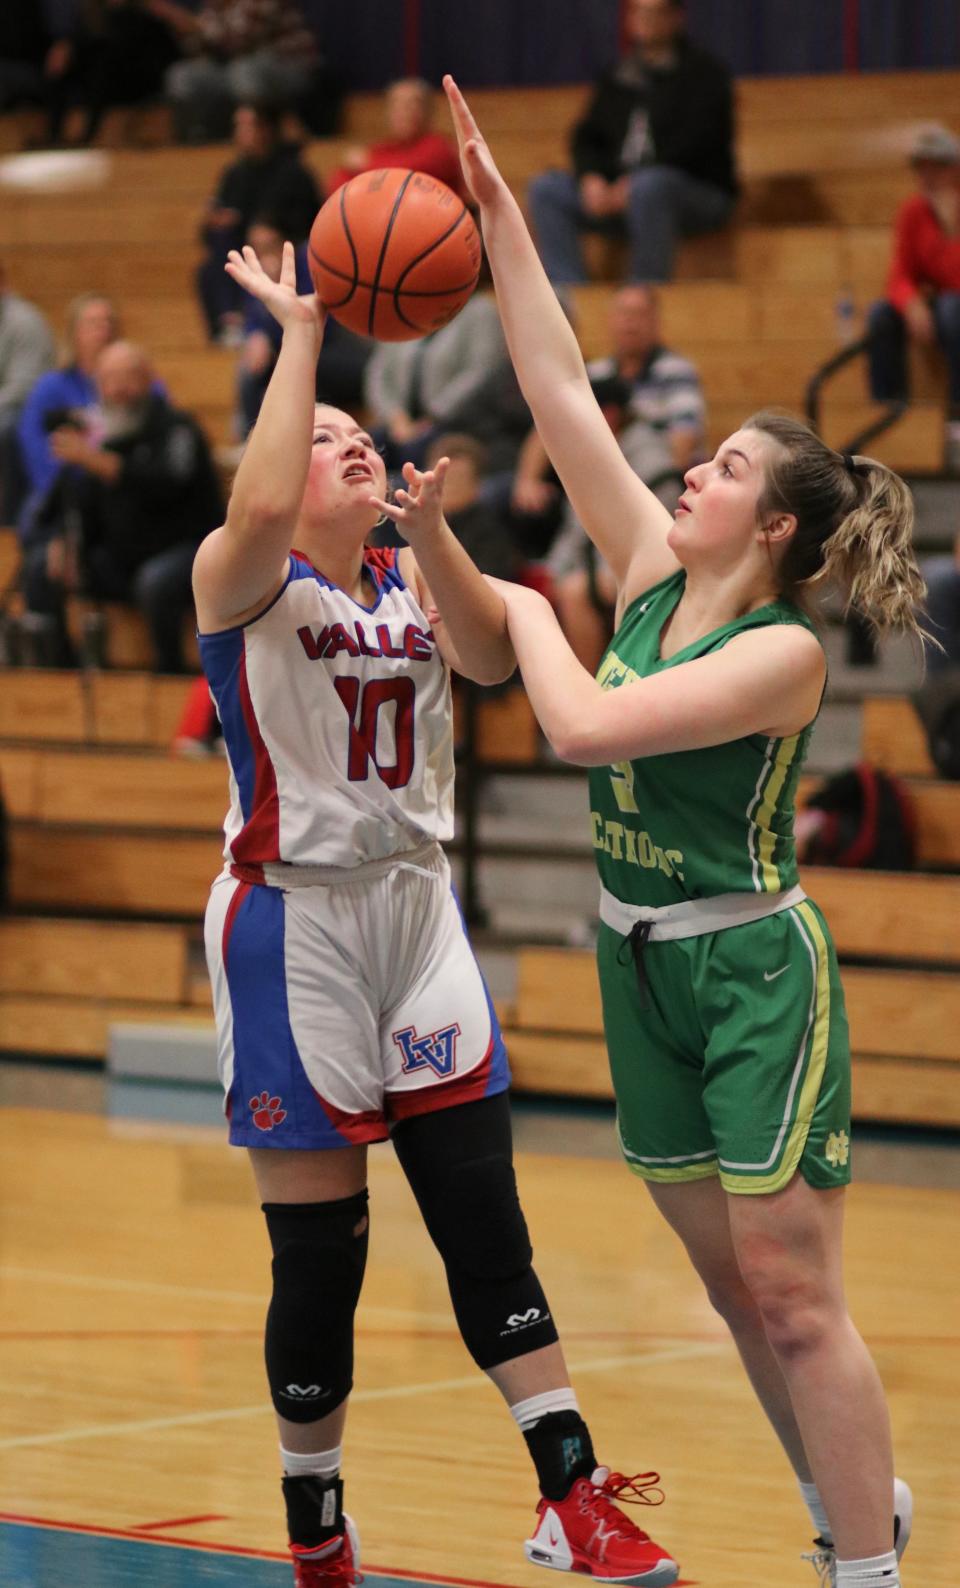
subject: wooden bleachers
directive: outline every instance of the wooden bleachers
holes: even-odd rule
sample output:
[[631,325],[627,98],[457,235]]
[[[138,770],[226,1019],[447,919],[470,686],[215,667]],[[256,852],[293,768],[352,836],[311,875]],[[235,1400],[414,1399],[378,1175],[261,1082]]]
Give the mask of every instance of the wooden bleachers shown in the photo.
[[106,1050],[109,1026],[116,1021],[161,1021],[165,1023],[209,1023],[209,993],[199,1005],[189,967],[189,933],[183,926],[19,918],[0,922],[0,1051],[102,1061]]
[[[960,1125],[960,976],[960,943],[954,927],[960,915],[960,879],[809,870],[802,880],[826,913],[841,958],[876,959],[876,967],[845,965],[843,977],[854,1057],[854,1117],[943,1126]],[[527,948],[520,951],[518,994],[505,1029],[516,1088],[527,1093],[612,1098],[593,955],[581,950]],[[939,969],[910,970],[898,962],[938,963]]]
[[[664,340],[696,359],[703,371],[713,441],[735,428],[749,410],[771,402],[797,407],[812,368],[835,350],[834,301],[848,287],[861,311],[880,292],[889,257],[891,216],[911,184],[905,157],[918,120],[939,119],[960,130],[960,72],[747,81],[738,85],[739,154],[745,192],[734,227],[684,247],[677,279],[662,293]],[[173,762],[166,753],[182,704],[184,683],[147,677],[21,672],[0,680],[0,773],[13,814],[13,889],[16,910],[45,915],[31,930],[87,929],[92,961],[111,953],[94,931],[171,933],[156,961],[192,940],[219,854],[225,778],[222,765]],[[196,410],[215,442],[230,440],[234,356],[207,346],[193,294],[197,220],[229,150],[113,149],[107,186],[95,192],[33,194],[2,189],[0,243],[13,285],[41,304],[60,327],[66,302],[79,290],[96,287],[117,297],[129,333],[147,344],[176,401]],[[851,965],[848,989],[855,1036],[860,1112],[942,1121],[940,1093],[955,1078],[936,1032],[955,1028],[950,975],[925,969],[880,972]],[[886,877],[824,871],[813,888],[850,958],[898,957],[914,966],[937,965],[958,905],[953,877]],[[108,989],[78,968],[87,999],[0,981],[0,1049],[23,1047],[29,1031],[45,1030],[46,1050],[101,1056],[109,1017],[132,1006],[196,1019],[196,989],[151,971],[147,955],[143,971]],[[864,758],[909,777],[919,816],[922,866],[956,868],[960,846],[956,789],[926,780],[931,770],[919,725],[905,702],[868,702],[864,717]],[[551,162],[564,162],[567,132],[585,100],[583,87],[515,91],[483,90],[471,95],[497,158],[522,201],[529,175]],[[915,406],[871,451],[899,468],[936,469],[940,464],[942,372],[915,360]],[[537,730],[522,695],[483,704],[478,748],[485,759],[531,761],[537,752]],[[569,1037],[530,1022],[522,997],[511,1045],[522,1085],[555,1075]],[[347,103],[342,137],[311,144],[307,156],[321,176],[341,159],[344,145],[380,130],[380,96],[361,96]],[[871,416],[860,372],[850,371],[833,387],[823,414],[826,439],[842,443]],[[587,354],[605,350],[609,284],[577,293],[578,325]],[[143,659],[135,624],[111,622],[115,662]],[[17,148],[23,124],[0,117],[0,148]],[[136,117],[145,136],[163,136],[163,111]],[[902,1065],[909,1067],[909,1110],[897,1106]],[[0,536],[0,571],[17,550]],[[927,1026],[905,1024],[915,1005],[923,1009]],[[55,919],[66,912],[104,917],[96,922]],[[597,1048],[597,1029],[572,1034]],[[889,947],[905,935],[908,946],[899,957]],[[50,1007],[46,1026],[37,1025],[43,1000]]]
[[885,771],[909,777],[932,778],[936,776],[922,724],[910,702],[901,697],[873,697],[864,699],[861,753],[864,760]]
[[191,680],[186,678],[167,678],[141,673],[128,675],[39,669],[15,669],[3,671],[0,692],[0,743],[55,742],[73,744],[167,747],[171,743]]
[[[219,867],[226,778],[223,763],[172,760],[166,752],[189,683],[146,676],[33,672],[6,672],[0,690],[0,772],[11,817],[11,896],[16,916],[0,925],[0,1051],[101,1059],[112,1021],[209,1022],[209,993],[190,968],[210,881]],[[960,876],[891,875],[823,869],[807,874],[805,884],[827,914],[843,960],[856,1061],[857,1114],[862,1117],[907,1119],[919,1123],[960,1123],[957,1089],[960,943],[955,930],[960,905]],[[520,950],[518,997],[505,1019],[517,1085],[524,1090],[591,1096],[609,1094],[591,955],[533,948]],[[868,705],[864,754],[908,774],[919,818],[921,865],[960,868],[960,789],[924,777],[917,745],[904,730],[908,703],[881,701]],[[506,763],[532,721],[524,696],[510,695],[486,704],[498,712],[481,731],[481,754]]]
[[[745,192],[736,223],[725,234],[694,240],[682,250],[677,281],[664,292],[665,337],[702,365],[714,441],[749,411],[771,401],[797,407],[811,369],[835,350],[833,305],[841,288],[851,290],[861,310],[880,292],[887,267],[892,214],[911,184],[905,158],[919,121],[935,118],[960,127],[957,72],[743,80],[738,85],[738,145]],[[14,285],[26,290],[60,322],[64,303],[81,287],[100,287],[118,297],[130,331],[150,346],[176,400],[198,411],[216,442],[229,441],[234,357],[206,345],[192,290],[198,217],[229,150],[221,148],[110,149],[108,183],[94,192],[30,194],[7,189],[0,207],[0,241]],[[495,153],[521,200],[531,174],[551,163],[564,162],[568,129],[584,104],[584,87],[478,91],[471,95]],[[875,446],[879,456],[901,468],[937,468],[940,461],[941,372],[917,366],[917,406]],[[364,95],[347,102],[342,136],[309,144],[307,156],[320,177],[341,160],[345,145],[378,132],[383,111],[379,95]],[[823,419],[828,440],[841,442],[865,423],[870,411],[861,371],[853,370],[831,391]],[[16,118],[1,118],[0,146],[15,147],[23,130]]]

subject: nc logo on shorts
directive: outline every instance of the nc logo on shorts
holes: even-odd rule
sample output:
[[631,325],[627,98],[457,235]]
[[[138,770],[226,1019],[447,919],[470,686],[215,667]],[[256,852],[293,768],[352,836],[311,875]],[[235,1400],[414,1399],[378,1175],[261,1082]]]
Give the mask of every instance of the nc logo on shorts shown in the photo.
[[459,1024],[454,1024],[422,1037],[417,1036],[415,1027],[410,1027],[392,1034],[392,1039],[402,1052],[402,1072],[409,1073],[429,1067],[439,1078],[449,1077],[456,1070],[456,1038],[461,1034]]

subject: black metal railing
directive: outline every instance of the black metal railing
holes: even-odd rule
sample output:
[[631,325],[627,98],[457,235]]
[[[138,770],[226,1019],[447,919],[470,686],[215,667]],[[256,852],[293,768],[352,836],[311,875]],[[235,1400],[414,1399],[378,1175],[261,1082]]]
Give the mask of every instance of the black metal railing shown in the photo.
[[[842,348],[816,370],[807,385],[804,402],[806,416],[812,428],[821,434],[821,407],[824,388],[834,376],[851,363],[867,354],[870,344],[870,334],[866,334]],[[907,406],[906,402],[898,401],[887,404],[870,424],[845,442],[840,450],[858,454],[873,440],[891,427],[903,414]]]

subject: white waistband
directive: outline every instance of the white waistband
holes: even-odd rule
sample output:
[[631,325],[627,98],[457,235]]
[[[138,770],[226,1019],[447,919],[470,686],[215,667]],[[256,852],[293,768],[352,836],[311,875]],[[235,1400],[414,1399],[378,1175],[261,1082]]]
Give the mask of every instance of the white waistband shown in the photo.
[[264,863],[262,868],[264,881],[268,886],[285,889],[302,887],[371,881],[397,869],[413,870],[431,878],[438,876],[437,864],[442,858],[443,852],[436,840],[430,839],[413,849],[348,867],[321,865],[296,865],[285,863]]
[[657,908],[632,905],[620,900],[601,887],[600,918],[608,926],[626,936],[639,921],[651,923],[650,942],[662,941],[702,935],[757,920],[793,907],[807,897],[800,884],[783,893],[767,894],[728,893]]

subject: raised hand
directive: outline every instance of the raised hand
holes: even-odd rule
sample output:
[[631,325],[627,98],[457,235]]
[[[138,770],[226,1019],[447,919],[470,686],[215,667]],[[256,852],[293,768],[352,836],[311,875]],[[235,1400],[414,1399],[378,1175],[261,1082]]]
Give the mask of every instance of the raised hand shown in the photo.
[[492,202],[501,192],[506,191],[506,184],[463,96],[452,77],[448,73],[443,79],[443,87],[446,93],[457,138],[464,178],[472,197],[481,207]]
[[224,268],[243,289],[261,301],[282,327],[292,323],[310,324],[322,333],[325,311],[318,297],[314,294],[300,296],[297,292],[295,255],[292,243],[284,242],[280,275],[277,282],[264,270],[254,249],[246,244],[241,251],[230,250]]
[[436,532],[443,520],[442,498],[444,481],[449,465],[449,459],[443,456],[432,470],[420,471],[410,461],[404,464],[402,472],[407,488],[397,488],[392,502],[372,496],[369,501],[397,525],[406,540],[415,548],[418,541]]

